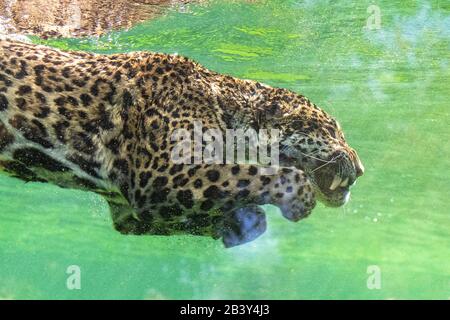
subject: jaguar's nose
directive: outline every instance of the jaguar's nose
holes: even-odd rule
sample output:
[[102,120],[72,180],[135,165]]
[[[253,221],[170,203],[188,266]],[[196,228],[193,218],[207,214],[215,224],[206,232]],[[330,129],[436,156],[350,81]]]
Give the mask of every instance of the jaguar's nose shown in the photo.
[[355,157],[355,164],[356,176],[359,177],[363,175],[365,170],[365,169],[361,161],[356,153],[356,152],[354,153]]
[[357,153],[354,149],[351,148],[347,148],[347,152],[350,158],[353,163],[355,170],[355,174],[356,178],[357,178],[363,175],[365,171],[364,165],[362,163]]

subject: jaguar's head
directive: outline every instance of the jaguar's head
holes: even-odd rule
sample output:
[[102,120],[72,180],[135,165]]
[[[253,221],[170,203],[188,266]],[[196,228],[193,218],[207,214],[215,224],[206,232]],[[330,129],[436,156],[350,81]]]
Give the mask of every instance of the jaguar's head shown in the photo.
[[280,166],[294,166],[304,171],[308,176],[314,187],[317,199],[329,206],[337,207],[346,203],[350,196],[350,188],[364,172],[364,168],[355,150],[347,144],[340,125],[334,119],[303,96],[281,89],[277,89],[270,99],[266,101],[262,115],[269,127],[280,129]]

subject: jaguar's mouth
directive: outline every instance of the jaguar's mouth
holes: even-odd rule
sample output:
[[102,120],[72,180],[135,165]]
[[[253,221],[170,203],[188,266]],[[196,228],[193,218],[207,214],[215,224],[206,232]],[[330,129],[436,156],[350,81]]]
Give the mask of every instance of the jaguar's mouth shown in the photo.
[[345,151],[340,151],[333,154],[327,161],[310,171],[310,178],[315,188],[317,198],[322,202],[328,206],[335,207],[341,206],[348,202],[350,195],[350,189],[355,183],[357,178],[363,174],[364,169],[355,152],[350,153]]
[[315,189],[315,193],[318,200],[322,202],[326,205],[332,207],[338,207],[343,205],[349,201],[350,195],[350,187],[355,184],[355,179],[350,175],[346,176],[342,176],[338,174],[331,175],[319,172],[317,173],[313,173],[310,177],[313,185]]
[[[363,174],[364,168],[355,152],[352,150],[351,152],[343,151],[336,152],[326,160],[315,161],[308,166],[296,164],[293,165],[305,171],[309,178],[314,188],[315,194],[317,199],[326,205],[332,207],[338,207],[347,203],[350,197],[350,189],[355,183],[357,178]],[[289,160],[295,161],[293,158]]]
[[355,182],[354,180],[351,184],[350,182],[350,178],[349,177],[343,178],[338,175],[335,175],[331,184],[329,188],[329,190],[333,191],[339,188],[346,188],[350,185],[351,185]]

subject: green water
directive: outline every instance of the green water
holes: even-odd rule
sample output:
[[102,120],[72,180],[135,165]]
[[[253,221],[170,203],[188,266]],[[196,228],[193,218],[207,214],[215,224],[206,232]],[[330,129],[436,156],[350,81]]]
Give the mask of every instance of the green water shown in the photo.
[[[78,40],[66,39],[44,42],[57,47],[109,53],[139,50],[149,50],[186,55],[217,71],[291,89],[303,93],[338,119],[342,125],[350,144],[357,150],[367,170],[352,192],[352,200],[343,208],[333,209],[318,205],[311,217],[297,224],[286,221],[273,206],[268,208],[268,232],[258,240],[247,245],[227,250],[211,239],[187,236],[177,237],[125,237],[113,231],[106,203],[97,195],[36,183],[25,184],[19,180],[0,176],[0,298],[69,298],[198,299],[229,298],[312,299],[397,299],[450,299],[449,217],[450,117],[450,2],[446,1],[327,1],[273,1],[250,3],[243,1],[221,1],[201,6],[189,6],[185,12],[174,12],[126,31],[112,33],[99,39]],[[381,8],[381,30],[364,30],[368,16],[367,8],[372,2]],[[81,290],[68,290],[66,268],[75,264],[81,268]],[[381,273],[381,288],[373,290],[367,288],[367,267],[377,265]]]

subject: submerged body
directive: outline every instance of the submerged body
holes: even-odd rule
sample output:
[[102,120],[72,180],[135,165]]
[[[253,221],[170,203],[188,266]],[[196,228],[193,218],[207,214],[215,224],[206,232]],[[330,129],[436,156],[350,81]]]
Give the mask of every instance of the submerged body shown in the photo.
[[[317,198],[332,206],[343,205],[348,198],[350,186],[364,171],[355,151],[348,146],[337,122],[303,96],[284,89],[273,88],[253,81],[242,80],[213,72],[188,59],[179,56],[143,52],[109,55],[99,55],[81,52],[64,52],[46,47],[6,40],[0,42],[0,169],[26,181],[49,182],[63,187],[84,189],[99,193],[109,202],[115,228],[125,234],[168,234],[187,233],[222,238],[226,246],[232,246],[252,240],[264,232],[266,226],[264,213],[257,205],[272,204],[279,206],[286,218],[296,221],[310,214]],[[192,130],[194,121],[202,121],[203,127],[224,131],[228,129],[280,129],[280,167],[270,176],[262,174],[260,166],[247,164],[175,164],[170,160],[174,145],[170,134],[177,129]]]

